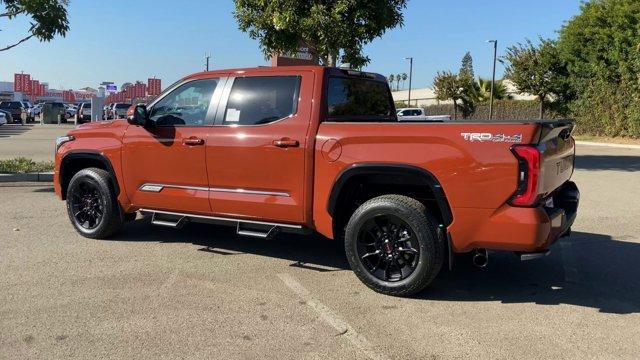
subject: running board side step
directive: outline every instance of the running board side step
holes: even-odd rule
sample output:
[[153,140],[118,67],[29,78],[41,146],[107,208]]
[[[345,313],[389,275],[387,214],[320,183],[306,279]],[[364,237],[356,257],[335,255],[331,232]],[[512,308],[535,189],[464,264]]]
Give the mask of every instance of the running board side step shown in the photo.
[[180,229],[185,223],[186,221],[186,216],[179,216],[169,215],[153,212],[152,214],[151,223],[155,225],[174,228]]
[[261,225],[257,226],[253,224],[248,224],[241,222],[237,223],[236,231],[238,235],[260,238],[269,240],[273,238],[279,232],[279,228],[274,225]]
[[235,225],[237,234],[244,236],[248,236],[265,239],[271,239],[281,232],[286,232],[302,234],[307,234],[309,230],[300,225],[249,220],[192,214],[174,212],[149,209],[139,209],[143,213],[147,213],[152,214],[151,223],[155,225],[176,228],[180,228],[188,222],[195,222],[222,225]]

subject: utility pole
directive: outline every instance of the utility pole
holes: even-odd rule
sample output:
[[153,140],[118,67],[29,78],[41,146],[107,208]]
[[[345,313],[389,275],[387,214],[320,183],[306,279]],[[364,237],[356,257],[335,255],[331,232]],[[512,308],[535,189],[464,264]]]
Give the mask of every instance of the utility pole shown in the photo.
[[205,71],[209,71],[209,66],[211,55],[209,52],[205,52]]
[[487,40],[488,43],[493,43],[494,48],[493,65],[493,70],[491,86],[490,103],[489,116],[489,120],[493,120],[493,105],[494,101],[495,81],[496,70],[497,52],[497,45],[498,41],[496,40]]
[[411,97],[412,79],[412,75],[413,61],[413,57],[408,57],[404,59],[407,60],[409,60],[410,64],[409,82],[408,97],[408,105],[410,108],[411,104]]

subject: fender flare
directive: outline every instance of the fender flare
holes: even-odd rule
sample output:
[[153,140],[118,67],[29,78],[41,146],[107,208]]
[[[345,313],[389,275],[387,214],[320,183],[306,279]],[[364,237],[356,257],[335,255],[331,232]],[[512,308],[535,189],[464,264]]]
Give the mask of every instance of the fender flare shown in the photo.
[[63,198],[66,198],[66,187],[69,185],[64,183],[65,181],[70,181],[71,178],[65,180],[65,176],[64,170],[69,164],[75,160],[90,160],[97,161],[103,164],[106,171],[112,175],[113,179],[112,183],[116,196],[120,195],[120,190],[116,174],[110,160],[103,154],[97,151],[91,150],[72,150],[65,154],[61,160],[60,165],[60,172],[59,177],[62,190]]
[[355,176],[381,174],[390,175],[388,174],[407,175],[415,179],[418,179],[421,184],[428,186],[434,195],[437,204],[443,217],[444,225],[447,226],[453,222],[453,216],[446,195],[440,183],[432,173],[422,168],[410,165],[398,164],[369,163],[367,164],[355,164],[343,170],[338,176],[334,183],[328,200],[327,209],[330,215],[334,216],[342,190],[349,180]]

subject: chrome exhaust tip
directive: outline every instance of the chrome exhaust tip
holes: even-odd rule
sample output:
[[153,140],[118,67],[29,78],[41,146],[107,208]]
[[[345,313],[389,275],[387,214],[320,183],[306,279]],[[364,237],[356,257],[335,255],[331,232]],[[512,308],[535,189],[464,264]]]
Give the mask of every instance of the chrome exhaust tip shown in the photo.
[[485,268],[488,264],[488,254],[486,249],[476,249],[473,257],[472,260],[473,265],[479,268]]

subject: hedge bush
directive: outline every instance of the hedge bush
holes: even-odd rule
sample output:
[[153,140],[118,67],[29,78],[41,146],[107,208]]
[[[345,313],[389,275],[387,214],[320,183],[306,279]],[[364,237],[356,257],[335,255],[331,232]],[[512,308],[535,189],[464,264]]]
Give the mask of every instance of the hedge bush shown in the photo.
[[[498,100],[494,102],[494,120],[527,120],[539,118],[539,102],[533,101]],[[433,105],[424,107],[425,111],[427,115],[451,115],[453,119],[453,104],[443,104],[439,105]],[[475,112],[466,120],[489,120],[489,104],[477,105]],[[563,117],[550,106],[545,111],[545,119],[557,119]],[[460,115],[457,120],[463,120]]]

